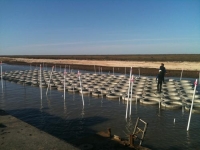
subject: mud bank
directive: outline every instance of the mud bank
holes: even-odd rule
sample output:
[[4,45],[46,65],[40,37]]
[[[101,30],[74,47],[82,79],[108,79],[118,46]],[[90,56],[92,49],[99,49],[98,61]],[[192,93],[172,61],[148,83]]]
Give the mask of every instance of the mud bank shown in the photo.
[[180,77],[183,68],[183,72],[182,77],[185,78],[199,78],[200,62],[185,62],[187,61],[179,62],[165,62],[157,61],[153,62],[141,61],[116,61],[94,60],[82,60],[60,59],[42,59],[22,58],[18,58],[0,57],[0,58],[4,63],[22,65],[26,65],[39,66],[40,64],[45,67],[48,66],[48,67],[55,66],[59,69],[60,67],[68,69],[70,65],[70,69],[75,69],[82,70],[93,71],[97,73],[101,71],[109,73],[120,73],[124,74],[125,73],[129,74],[130,67],[133,67],[133,74],[137,75],[140,71],[140,75],[149,76],[156,76],[158,73],[158,69],[161,63],[164,63],[167,70],[166,78],[167,77]]

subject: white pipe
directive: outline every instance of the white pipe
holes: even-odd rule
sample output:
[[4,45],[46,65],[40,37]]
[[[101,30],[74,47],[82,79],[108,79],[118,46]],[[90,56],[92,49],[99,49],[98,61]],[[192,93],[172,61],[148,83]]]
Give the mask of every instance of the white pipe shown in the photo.
[[64,101],[65,99],[65,82],[66,74],[66,70],[64,70]]
[[132,74],[131,81],[131,92],[130,105],[130,110],[129,115],[131,115],[131,111],[132,103],[132,90],[134,79],[133,81],[133,76]]
[[195,84],[193,95],[192,102],[191,106],[190,111],[188,122],[187,131],[189,130],[190,123],[192,110],[193,108],[193,104],[196,90],[197,84],[197,78],[194,84]]
[[42,75],[41,64],[40,65],[40,89],[41,93],[40,91],[41,95],[41,100],[42,98],[42,80],[41,79]]
[[200,83],[200,71],[199,73],[199,85]]
[[180,78],[180,82],[182,78],[183,68],[182,69]]
[[130,73],[129,82],[128,95],[127,103],[126,110],[126,118],[127,120],[128,109],[129,97],[130,87],[130,83],[132,71],[132,67],[131,66]]
[[139,71],[139,78],[140,76],[140,68],[138,69]]
[[81,92],[82,98],[83,108],[84,106],[84,101],[83,94],[82,90],[81,79],[79,71],[78,70],[78,75],[80,83]]
[[3,88],[3,79],[2,66],[2,60],[1,63],[1,78],[2,90]]
[[52,70],[50,76],[50,77],[47,89],[46,94],[47,96],[49,86],[50,84],[51,79],[53,70],[54,69],[54,65],[52,68]]

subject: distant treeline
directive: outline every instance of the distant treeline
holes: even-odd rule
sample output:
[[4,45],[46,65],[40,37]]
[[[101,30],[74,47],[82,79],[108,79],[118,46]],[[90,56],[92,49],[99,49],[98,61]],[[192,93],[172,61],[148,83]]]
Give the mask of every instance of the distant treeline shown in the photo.
[[129,61],[188,61],[199,62],[200,60],[200,54],[145,54],[147,55],[142,54],[140,55],[5,55],[0,57],[22,58],[26,58],[45,59],[68,59],[85,60],[110,60]]

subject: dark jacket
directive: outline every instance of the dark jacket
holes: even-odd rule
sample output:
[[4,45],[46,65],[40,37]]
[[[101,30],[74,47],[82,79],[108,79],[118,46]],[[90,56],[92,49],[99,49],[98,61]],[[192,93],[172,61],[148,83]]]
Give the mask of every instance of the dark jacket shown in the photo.
[[164,66],[160,66],[161,74],[164,76],[166,72],[166,70]]

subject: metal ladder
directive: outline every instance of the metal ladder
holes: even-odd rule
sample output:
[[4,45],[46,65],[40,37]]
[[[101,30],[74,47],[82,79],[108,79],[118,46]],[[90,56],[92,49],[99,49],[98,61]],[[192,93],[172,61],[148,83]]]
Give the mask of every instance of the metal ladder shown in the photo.
[[[147,123],[138,117],[137,119],[133,133],[133,136],[134,138],[139,140],[139,145],[141,145],[143,141],[145,132],[146,132],[147,127]],[[139,121],[144,124],[144,128],[142,130],[141,127],[137,126],[139,125]]]

